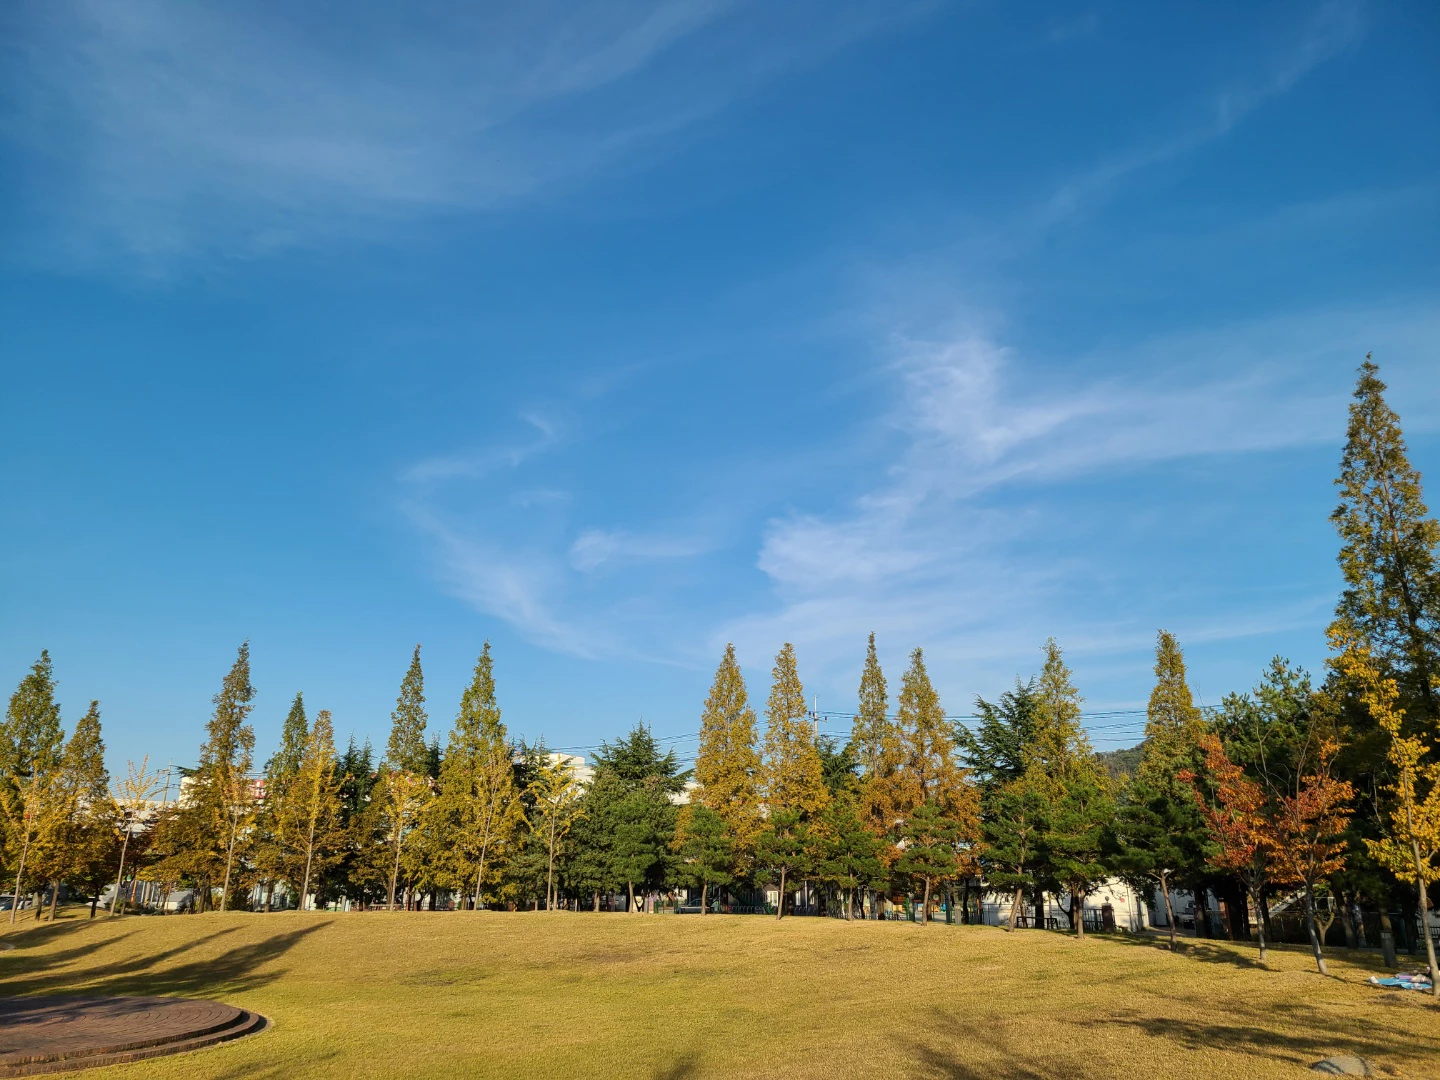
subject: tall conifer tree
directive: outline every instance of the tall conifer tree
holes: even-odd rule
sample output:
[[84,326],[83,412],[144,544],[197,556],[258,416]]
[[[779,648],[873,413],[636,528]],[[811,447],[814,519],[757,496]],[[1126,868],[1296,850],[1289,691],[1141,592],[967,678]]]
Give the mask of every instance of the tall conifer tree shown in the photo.
[[1147,880],[1158,887],[1170,930],[1170,948],[1175,949],[1175,918],[1170,897],[1171,888],[1181,883],[1197,886],[1204,869],[1210,842],[1206,825],[1194,800],[1191,787],[1181,774],[1204,775],[1204,755],[1200,744],[1206,727],[1187,684],[1183,654],[1173,634],[1163,630],[1157,633],[1155,683],[1149,702],[1142,756],[1119,811],[1120,867],[1128,879],[1138,885]]
[[735,864],[730,871],[742,872],[761,826],[759,783],[761,761],[757,747],[756,716],[749,703],[747,688],[731,642],[721,659],[702,713],[699,747],[695,764],[695,801],[709,808],[724,821],[731,838]]
[[264,777],[264,803],[258,816],[256,833],[253,844],[255,864],[265,882],[264,911],[270,911],[277,878],[288,880],[292,888],[298,890],[301,884],[295,871],[294,859],[279,835],[280,822],[285,818],[289,790],[300,769],[310,734],[302,693],[297,692],[282,726],[280,746],[266,763]]
[[877,654],[875,635],[872,630],[868,638],[867,650],[858,693],[858,710],[852,728],[850,744],[864,776],[868,777],[880,775],[896,752],[894,726],[888,714],[888,697],[887,684]]
[[220,910],[227,909],[236,854],[252,809],[250,778],[255,738],[253,729],[248,722],[255,694],[251,681],[249,641],[240,646],[236,660],[214,699],[214,711],[207,727],[207,741],[202,747],[196,777],[200,803],[213,820],[216,838],[225,852]]
[[897,728],[902,750],[902,765],[910,790],[909,811],[931,801],[944,810],[953,809],[964,794],[962,775],[957,763],[955,742],[938,696],[928,675],[922,649],[917,647],[912,651],[911,664],[902,681]]
[[424,680],[420,657],[421,647],[417,645],[402,683],[395,710],[392,714],[392,727],[387,746],[386,762],[390,767],[422,776],[426,775],[430,764],[430,756],[424,735],[428,718],[425,708]]
[[338,861],[343,843],[343,828],[341,818],[340,780],[336,774],[336,757],[331,716],[328,710],[320,710],[307,736],[297,771],[291,781],[281,820],[280,836],[300,867],[298,907],[305,911],[313,884],[323,872]]
[[392,721],[385,762],[382,767],[385,821],[382,827],[392,856],[387,894],[387,906],[393,911],[401,864],[406,844],[430,796],[430,752],[425,740],[426,715],[423,674],[420,658],[420,646],[417,645],[402,683]]
[[785,643],[777,657],[772,673],[772,687],[767,707],[767,726],[763,767],[764,795],[769,815],[792,809],[806,816],[818,813],[826,803],[828,796],[823,777],[823,772],[798,673],[793,645]]
[[109,848],[110,821],[107,814],[109,778],[105,763],[98,701],[92,701],[87,711],[77,723],[65,745],[55,779],[51,812],[38,845],[36,871],[51,881],[50,918],[54,917],[61,883],[85,878],[87,882],[95,877],[96,861],[103,863]]
[[[0,810],[4,816],[4,853],[8,865],[22,869],[30,848],[48,815],[48,803],[52,782],[61,760],[63,739],[52,664],[48,651],[44,651],[12,695],[0,731]],[[17,872],[16,908],[23,876]]]
[[441,764],[437,797],[427,809],[427,817],[435,824],[426,828],[442,839],[442,857],[453,887],[476,907],[482,903],[486,882],[492,878],[525,820],[519,792],[515,785],[511,751],[498,704],[490,646],[487,640],[476,664],[471,683],[464,692],[453,731]]
[[1436,676],[1440,674],[1440,568],[1436,565],[1440,542],[1440,523],[1430,516],[1424,500],[1420,473],[1410,463],[1398,416],[1385,401],[1385,384],[1378,378],[1378,369],[1368,354],[1357,379],[1337,485],[1341,491],[1340,503],[1330,517],[1342,539],[1339,561],[1345,584],[1336,612],[1336,624],[1363,643],[1389,676],[1395,677],[1406,710],[1434,726],[1440,719]]

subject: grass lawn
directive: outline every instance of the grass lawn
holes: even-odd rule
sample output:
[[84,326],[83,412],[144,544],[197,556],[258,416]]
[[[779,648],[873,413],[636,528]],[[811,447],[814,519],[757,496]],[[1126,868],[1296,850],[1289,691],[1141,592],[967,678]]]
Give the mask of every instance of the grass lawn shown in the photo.
[[1363,983],[1377,961],[1336,951],[1325,979],[1302,949],[1281,949],[1261,969],[1251,947],[1187,942],[1185,955],[1172,955],[1151,939],[1092,937],[1081,943],[1059,933],[801,918],[545,913],[224,914],[86,920],[80,908],[55,924],[0,925],[14,951],[0,953],[0,993],[156,994],[213,998],[261,1012],[275,1023],[261,1035],[201,1052],[97,1071],[96,1077],[473,1077],[933,1076],[938,1077],[1302,1077],[1309,1063],[1339,1052],[1365,1056],[1394,1076],[1440,1078],[1440,1011],[1421,993],[1377,990]]

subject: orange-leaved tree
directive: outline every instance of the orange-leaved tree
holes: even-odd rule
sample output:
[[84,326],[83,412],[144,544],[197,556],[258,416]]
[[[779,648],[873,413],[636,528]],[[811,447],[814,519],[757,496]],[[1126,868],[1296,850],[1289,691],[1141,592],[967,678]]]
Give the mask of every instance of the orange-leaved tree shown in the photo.
[[[1220,739],[1215,734],[1205,734],[1199,741],[1206,758],[1206,769],[1214,789],[1214,802],[1207,799],[1193,772],[1184,769],[1178,776],[1190,784],[1214,846],[1206,861],[1215,868],[1235,875],[1244,885],[1258,914],[1262,911],[1261,894],[1270,875],[1274,833],[1265,792],[1257,782],[1246,776],[1242,767],[1232,762]],[[1263,918],[1258,919],[1259,953],[1262,962],[1266,957],[1267,946]]]
[[1310,769],[1302,768],[1297,778],[1295,794],[1283,794],[1273,800],[1274,812],[1270,841],[1274,857],[1274,876],[1277,881],[1300,886],[1304,891],[1306,924],[1319,973],[1327,973],[1315,917],[1315,885],[1345,867],[1347,844],[1345,834],[1351,815],[1349,803],[1353,796],[1352,784],[1330,775],[1338,747],[1334,741],[1324,740],[1319,743]]

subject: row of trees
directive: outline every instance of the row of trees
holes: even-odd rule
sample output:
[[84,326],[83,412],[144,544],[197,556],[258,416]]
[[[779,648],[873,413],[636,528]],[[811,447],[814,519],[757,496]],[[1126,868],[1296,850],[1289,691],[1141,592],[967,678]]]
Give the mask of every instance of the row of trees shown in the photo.
[[1080,698],[1058,644],[1047,642],[1040,671],[994,700],[977,699],[974,725],[946,717],[920,648],[913,651],[893,709],[872,634],[862,670],[852,734],[844,745],[816,734],[790,644],[775,659],[762,734],[733,646],[726,648],[704,706],[693,774],[641,727],[600,749],[586,785],[566,757],[511,739],[500,716],[489,644],[479,657],[445,745],[428,735],[424,678],[418,646],[402,682],[384,755],[377,764],[369,744],[337,751],[329,712],[310,717],[297,694],[276,750],[256,782],[248,647],[243,645],[217,696],[199,759],[174,803],[154,806],[142,766],[112,792],[105,775],[96,704],[63,739],[48,656],[20,684],[0,732],[0,787],[5,865],[17,881],[66,882],[92,895],[124,859],[140,878],[194,890],[197,905],[270,907],[281,893],[305,905],[343,898],[365,907],[579,906],[684,886],[696,889],[701,909],[757,903],[760,886],[778,892],[777,919],[802,902],[849,917],[884,896],[930,918],[940,896],[969,916],[979,890],[1007,897],[1009,927],[1016,927],[1027,899],[1043,919],[1046,896],[1060,897],[1075,932],[1083,935],[1085,899],[1105,879],[1125,877],[1168,910],[1172,890],[1193,892],[1202,928],[1209,894],[1223,899],[1234,936],[1248,936],[1252,908],[1263,954],[1271,901],[1300,896],[1317,962],[1323,968],[1321,909],[1337,911],[1353,943],[1352,906],[1416,910],[1422,928],[1440,847],[1440,571],[1435,564],[1440,538],[1374,365],[1366,358],[1353,402],[1335,515],[1346,587],[1330,630],[1331,657],[1322,683],[1277,657],[1252,692],[1230,695],[1208,713],[1195,705],[1176,638],[1160,632],[1144,740],[1134,767],[1116,774],[1088,743]]

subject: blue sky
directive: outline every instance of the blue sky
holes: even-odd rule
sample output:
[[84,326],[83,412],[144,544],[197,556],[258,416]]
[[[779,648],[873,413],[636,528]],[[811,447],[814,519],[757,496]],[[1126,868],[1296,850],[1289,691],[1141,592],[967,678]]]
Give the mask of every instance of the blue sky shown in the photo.
[[[643,718],[663,737],[691,734],[723,643],[733,639],[761,703],[777,647],[790,639],[821,710],[852,710],[866,633],[875,629],[892,687],[918,644],[952,713],[1035,669],[1046,636],[1060,639],[1092,711],[1143,706],[1157,627],[1179,634],[1203,701],[1249,686],[1277,651],[1318,670],[1338,580],[1328,515],[1353,368],[1373,349],[1422,470],[1440,478],[1440,13],[1432,4],[1317,2],[1247,5],[733,3],[464,5],[71,3],[11,3],[0,16],[0,454],[0,677],[13,685],[44,646],[53,652],[67,724],[98,696],[113,759],[193,760],[212,696],[241,639],[252,641],[262,760],[296,689],[348,731],[382,742],[411,646],[423,642],[433,730],[447,730],[480,643],[493,641],[505,717],[516,734],[587,747]],[[1101,747],[1137,741],[1135,720],[1094,722]]]

